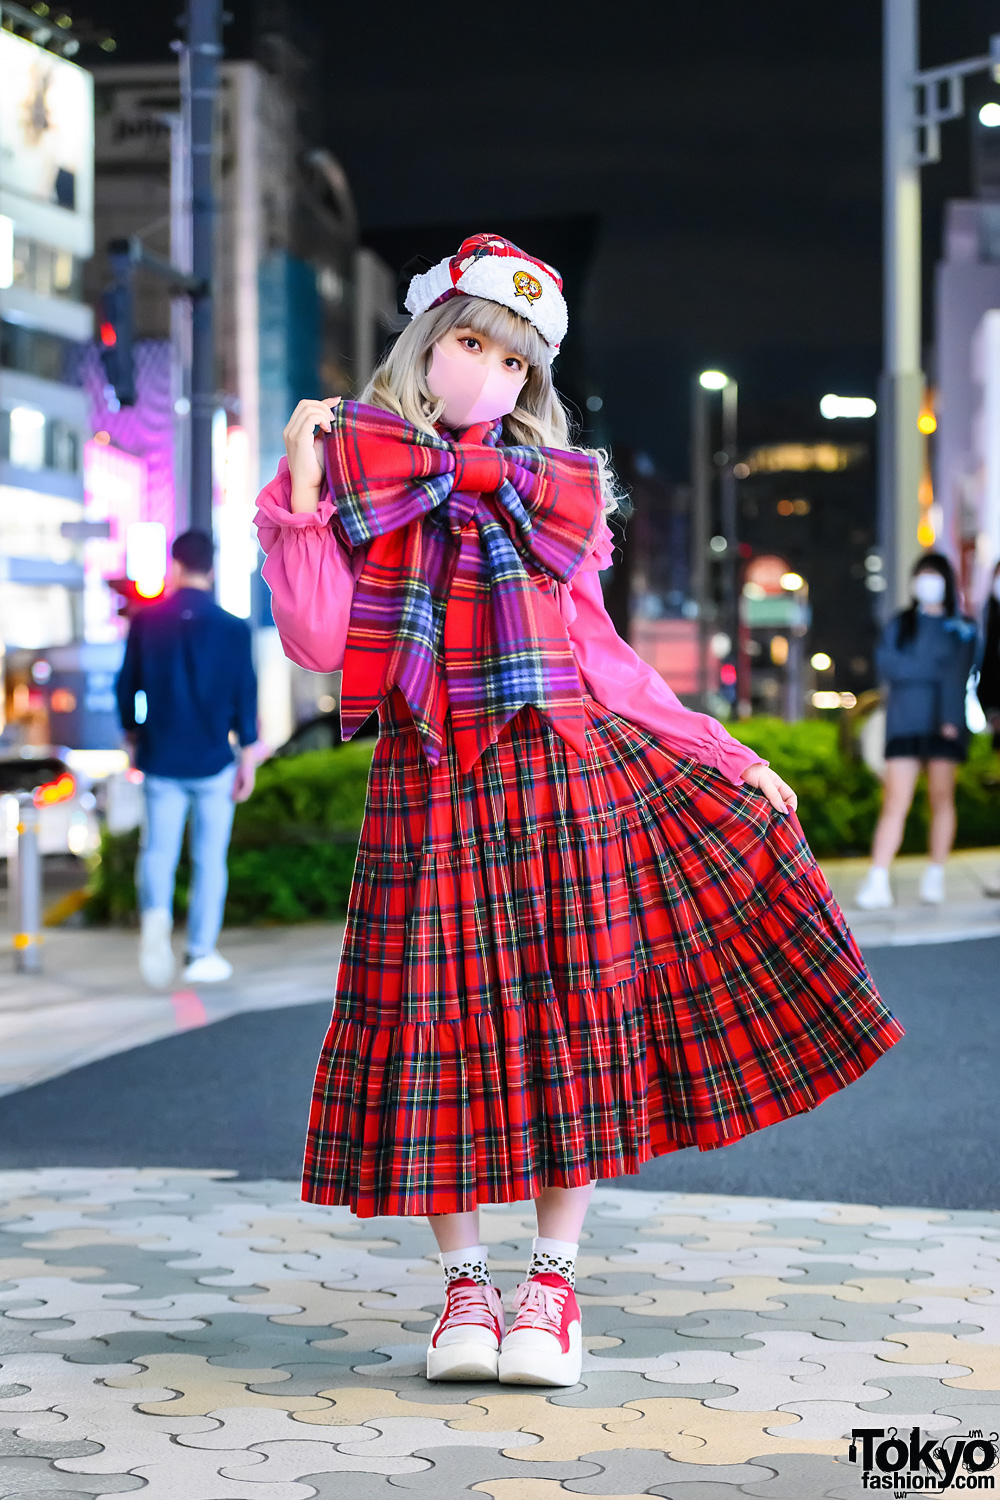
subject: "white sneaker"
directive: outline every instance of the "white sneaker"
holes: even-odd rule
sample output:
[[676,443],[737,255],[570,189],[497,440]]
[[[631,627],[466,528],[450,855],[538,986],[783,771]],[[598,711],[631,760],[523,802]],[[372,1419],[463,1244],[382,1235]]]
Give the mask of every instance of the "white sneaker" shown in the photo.
[[467,1278],[458,1278],[448,1286],[444,1311],[434,1326],[427,1352],[426,1373],[428,1380],[496,1380],[500,1347],[504,1334],[505,1321],[500,1293],[493,1285],[480,1285]]
[[170,985],[175,973],[175,959],[171,945],[172,913],[167,909],[149,909],[141,913],[141,927],[139,953],[139,966],[145,982],[152,988],[164,988]]
[[854,905],[863,910],[876,910],[893,908],[894,899],[889,881],[888,871],[880,867],[871,866],[855,895]]
[[919,895],[922,903],[935,905],[943,903],[945,899],[944,865],[930,864],[926,869],[921,879]]
[[582,1342],[580,1309],[574,1292],[565,1278],[557,1273],[543,1272],[521,1284],[515,1291],[514,1300],[517,1315],[513,1326],[503,1339],[498,1364],[499,1383],[545,1386],[569,1386],[579,1383],[582,1366]]
[[233,965],[213,949],[211,953],[197,957],[188,962],[183,972],[184,981],[191,983],[213,983],[225,981],[230,978],[233,972]]

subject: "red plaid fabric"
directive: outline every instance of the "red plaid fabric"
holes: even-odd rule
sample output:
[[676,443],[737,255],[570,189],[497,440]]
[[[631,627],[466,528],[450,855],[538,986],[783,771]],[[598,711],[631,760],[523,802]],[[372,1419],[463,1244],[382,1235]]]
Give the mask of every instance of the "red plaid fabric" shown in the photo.
[[551,591],[554,580],[568,582],[597,538],[603,515],[597,462],[588,455],[526,447],[500,448],[501,423],[474,424],[455,440],[424,433],[390,412],[346,401],[336,406],[326,448],[327,482],[336,507],[336,523],[348,546],[368,548],[356,583],[343,666],[341,720],[345,739],[355,732],[394,686],[402,690],[432,765],[441,758],[448,709],[460,765],[466,771],[523,705],[534,704],[567,742],[583,752],[586,744],[580,680],[565,626]]
[[531,1199],[547,1184],[567,1186],[636,1172],[646,1159],[687,1146],[716,1148],[814,1105],[857,1077],[903,1034],[883,1004],[795,818],[775,814],[762,794],[670,752],[661,740],[586,698],[586,753],[581,761],[531,707],[521,711],[466,775],[448,736],[439,766],[430,767],[399,692],[382,706],[332,1022],[317,1072],[304,1174],[306,1200],[351,1206],[360,1216],[466,1211],[478,1203]]

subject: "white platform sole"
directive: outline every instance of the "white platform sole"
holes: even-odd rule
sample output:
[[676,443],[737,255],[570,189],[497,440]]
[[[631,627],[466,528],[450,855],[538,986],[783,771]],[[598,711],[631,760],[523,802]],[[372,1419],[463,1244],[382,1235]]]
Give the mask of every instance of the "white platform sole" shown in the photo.
[[569,1330],[570,1347],[567,1352],[552,1353],[537,1348],[510,1346],[508,1339],[501,1348],[498,1364],[498,1378],[501,1383],[557,1387],[576,1385],[580,1381],[582,1365],[582,1336],[580,1324],[572,1323]]
[[497,1380],[499,1351],[475,1342],[463,1342],[427,1348],[426,1378],[430,1381],[453,1380]]

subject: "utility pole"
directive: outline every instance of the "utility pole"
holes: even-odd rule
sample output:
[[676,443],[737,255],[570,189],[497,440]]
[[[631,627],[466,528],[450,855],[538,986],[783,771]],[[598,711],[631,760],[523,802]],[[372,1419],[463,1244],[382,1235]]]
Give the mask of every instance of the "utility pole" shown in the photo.
[[883,40],[884,300],[884,367],[880,382],[879,537],[887,586],[883,599],[887,615],[906,602],[909,570],[917,554],[918,494],[921,475],[920,433],[917,426],[924,385],[921,363],[921,186],[914,125],[914,87],[918,64],[918,0],[883,0],[884,30]]
[[920,549],[917,540],[922,452],[918,421],[924,383],[921,367],[921,166],[941,159],[940,125],[964,114],[964,77],[987,70],[1000,82],[1000,34],[990,37],[990,54],[923,71],[919,70],[919,0],[883,0],[883,190],[884,352],[880,391],[879,534],[887,588],[881,599],[887,615],[906,602],[909,570]]
[[213,178],[214,113],[218,82],[218,64],[221,54],[222,0],[187,0],[187,61],[190,85],[191,275],[201,288],[191,301],[190,526],[212,533],[213,472],[212,467],[212,423],[216,402],[216,383],[212,284],[216,211]]
[[722,447],[726,456],[720,480],[720,509],[721,533],[727,546],[722,559],[722,591],[724,628],[732,643],[732,649],[736,651],[739,628],[738,573],[738,519],[736,466],[738,438],[738,383],[731,377],[722,390]]

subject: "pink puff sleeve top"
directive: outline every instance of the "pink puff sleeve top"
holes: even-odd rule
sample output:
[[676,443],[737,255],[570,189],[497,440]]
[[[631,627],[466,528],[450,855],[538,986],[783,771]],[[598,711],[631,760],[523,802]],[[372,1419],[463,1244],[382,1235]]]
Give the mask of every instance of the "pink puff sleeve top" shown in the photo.
[[[594,698],[607,709],[662,737],[675,751],[716,769],[737,786],[744,771],[762,758],[728,734],[718,719],[686,709],[665,682],[617,633],[604,605],[598,570],[610,565],[613,537],[605,522],[594,548],[569,585],[558,586],[559,604],[582,679]],[[364,549],[358,549],[352,560],[329,524],[334,504],[324,496],[315,512],[293,513],[290,507],[291,486],[286,459],[282,459],[275,479],[260,493],[255,521],[266,558],[261,572],[271,591],[272,614],[289,659],[314,672],[332,672],[342,667],[355,581],[364,562]]]

